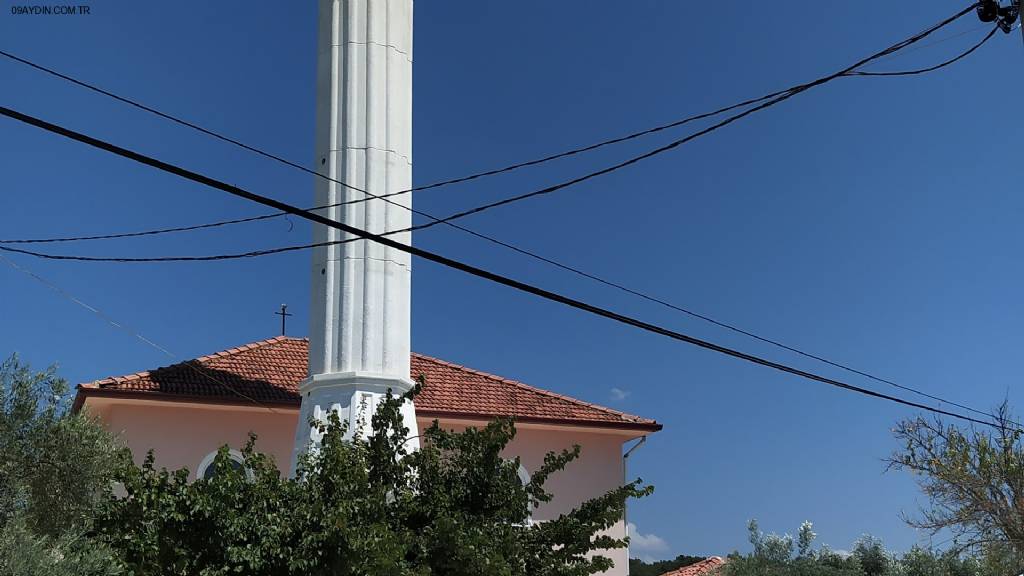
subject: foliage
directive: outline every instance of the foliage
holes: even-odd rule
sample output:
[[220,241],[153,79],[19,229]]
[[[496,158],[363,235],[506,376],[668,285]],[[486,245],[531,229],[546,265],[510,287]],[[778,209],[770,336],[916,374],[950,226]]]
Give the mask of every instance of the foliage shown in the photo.
[[0,364],[0,575],[104,575],[117,573],[117,563],[103,545],[86,542],[92,516],[99,505],[109,497],[116,464],[125,457],[111,436],[87,416],[68,413],[66,399],[67,383],[55,375],[54,368],[35,374],[14,356]]
[[850,553],[839,553],[824,545],[817,549],[812,548],[815,535],[809,521],[801,525],[797,539],[797,555],[786,555],[787,544],[793,542],[791,537],[772,534],[765,535],[759,531],[756,521],[751,521],[748,526],[753,552],[744,556],[735,551],[721,570],[721,576],[1009,576],[1019,573],[1010,570],[1005,558],[985,552],[982,556],[970,556],[959,553],[955,550],[937,551],[916,546],[901,555],[887,550],[880,539],[867,535],[861,536],[853,545]]
[[833,552],[827,546],[815,551],[813,545],[816,535],[810,522],[801,523],[795,544],[792,535],[766,534],[760,531],[757,521],[752,519],[748,524],[748,538],[752,547],[752,552],[746,556],[735,552],[729,556],[726,563],[721,570],[723,576],[784,575],[863,576],[856,559],[851,556],[842,556]]
[[705,559],[707,557],[699,556],[679,555],[675,559],[650,562],[646,562],[638,558],[631,558],[629,562],[629,572],[630,576],[660,576],[664,573],[697,563]]
[[975,557],[959,555],[949,551],[945,552],[935,552],[919,547],[914,547],[897,560],[890,564],[891,568],[888,572],[896,576],[980,576],[988,574],[1003,576],[1010,575],[998,568],[994,570],[986,569],[982,561]]
[[870,535],[865,534],[858,539],[855,543],[852,551],[852,555],[858,562],[863,573],[867,576],[882,576],[886,573],[890,566],[890,559],[881,540]]
[[904,446],[889,458],[889,468],[909,471],[916,476],[920,487],[929,500],[929,506],[921,510],[919,517],[905,518],[910,525],[936,533],[946,529],[953,533],[956,550],[993,551],[1000,550],[1006,562],[1015,563],[1006,557],[1007,551],[1019,559],[1024,553],[1024,447],[1021,442],[1021,432],[1005,401],[996,412],[995,426],[991,429],[963,428],[943,422],[940,418],[929,419],[918,417],[899,422],[893,433]]
[[5,524],[0,531],[0,576],[117,576],[123,573],[119,564],[109,548],[91,540],[84,534],[67,532],[56,538],[37,534],[30,530],[23,519],[18,518]]
[[534,524],[529,521],[531,508],[552,498],[543,488],[548,478],[578,457],[580,448],[549,454],[525,487],[518,478],[519,461],[502,459],[501,453],[516,432],[511,420],[499,420],[479,429],[451,433],[435,425],[422,432],[423,448],[406,452],[407,435],[399,410],[404,398],[388,396],[372,419],[372,436],[345,440],[346,429],[335,416],[320,426],[321,446],[300,460],[295,478],[282,477],[272,460],[257,452],[252,438],[244,451],[247,472],[232,467],[225,447],[214,460],[215,476],[190,482],[187,471],[157,470],[151,453],[141,467],[124,466],[119,475],[127,496],[109,501],[98,523],[101,538],[116,549],[132,572],[138,576],[284,575],[504,575],[573,576],[597,573],[611,567],[611,560],[593,551],[624,547],[626,542],[601,534],[621,519],[627,498],[647,495],[652,490],[636,481],[588,502],[556,519]]

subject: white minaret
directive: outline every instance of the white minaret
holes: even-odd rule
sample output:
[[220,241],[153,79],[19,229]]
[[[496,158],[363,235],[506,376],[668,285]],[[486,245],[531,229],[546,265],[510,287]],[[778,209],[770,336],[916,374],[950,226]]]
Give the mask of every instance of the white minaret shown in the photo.
[[[320,0],[317,85],[316,168],[323,174],[378,196],[411,188],[412,68],[413,0]],[[313,250],[309,377],[299,386],[302,399],[294,455],[307,450],[311,441],[310,417],[324,418],[331,409],[350,424],[350,434],[366,434],[377,401],[389,389],[399,395],[414,386],[410,378],[410,255],[366,240],[356,241]],[[376,233],[407,228],[411,223],[410,211],[378,199],[320,210],[319,214]],[[361,200],[367,195],[337,183],[317,178],[314,204],[318,206]],[[314,223],[314,243],[343,240],[353,236]],[[413,404],[404,406],[405,423],[412,437],[418,435]],[[411,207],[411,193],[388,199]],[[412,241],[409,232],[390,236],[404,244]],[[360,419],[367,425],[357,430]]]

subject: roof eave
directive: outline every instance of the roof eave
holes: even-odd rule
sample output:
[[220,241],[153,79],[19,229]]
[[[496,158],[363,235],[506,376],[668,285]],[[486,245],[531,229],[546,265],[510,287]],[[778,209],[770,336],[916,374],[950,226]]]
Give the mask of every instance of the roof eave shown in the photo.
[[[157,391],[125,390],[109,390],[98,388],[85,387],[78,385],[76,398],[72,408],[73,413],[79,411],[88,397],[134,400],[144,400],[168,402],[211,404],[229,406],[254,406],[253,401],[241,398],[229,398],[179,394],[167,394]],[[274,400],[260,400],[256,406],[264,406],[270,408],[284,408],[297,409],[300,401]]]
[[516,422],[536,424],[546,424],[585,427],[652,432],[657,432],[663,429],[663,425],[655,421],[635,422],[618,422],[601,420],[516,416],[447,411],[423,408],[416,408],[417,417],[434,418],[444,418],[470,420],[480,420],[487,421],[504,417],[511,418]]

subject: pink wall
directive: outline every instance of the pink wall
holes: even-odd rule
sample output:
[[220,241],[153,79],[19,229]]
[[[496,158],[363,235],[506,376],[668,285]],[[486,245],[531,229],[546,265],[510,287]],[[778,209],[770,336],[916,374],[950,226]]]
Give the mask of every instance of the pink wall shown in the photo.
[[161,403],[133,403],[116,404],[103,411],[97,411],[110,430],[121,435],[131,450],[136,461],[141,463],[149,449],[154,449],[156,466],[171,469],[188,468],[194,475],[197,467],[204,457],[225,444],[240,451],[248,440],[249,431],[257,435],[257,448],[262,452],[273,456],[279,468],[288,469],[293,442],[297,412],[293,409],[277,409],[276,414],[267,410],[239,409],[229,406],[207,406]]
[[[90,398],[84,406],[104,421],[110,430],[122,435],[137,461],[141,462],[148,450],[154,449],[156,466],[170,469],[187,468],[194,474],[199,463],[209,454],[225,444],[241,450],[251,432],[258,434],[257,449],[274,457],[280,469],[287,470],[290,462],[298,410],[277,408],[274,412],[261,408],[98,398]],[[547,488],[555,498],[535,512],[534,521],[544,521],[569,511],[587,499],[601,495],[620,485],[623,479],[622,444],[638,434],[629,432],[529,424],[520,424],[514,439],[506,449],[509,458],[518,456],[527,471],[531,473],[540,467],[547,452],[571,448],[575,443],[581,446],[581,457],[548,480]],[[627,575],[628,550],[606,552],[616,562],[616,568],[607,574]],[[625,525],[621,520],[608,532],[617,537],[625,537]],[[445,428],[461,429],[470,422],[440,421]],[[420,430],[430,425],[430,420],[419,419]]]

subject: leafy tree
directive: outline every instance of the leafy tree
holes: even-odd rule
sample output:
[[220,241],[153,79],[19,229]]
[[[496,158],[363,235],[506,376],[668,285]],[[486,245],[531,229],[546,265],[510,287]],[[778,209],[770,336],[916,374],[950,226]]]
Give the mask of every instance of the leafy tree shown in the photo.
[[748,524],[749,541],[753,548],[753,558],[769,563],[782,563],[790,560],[793,550],[793,538],[788,534],[782,536],[772,533],[766,535],[760,531],[756,520],[752,519]]
[[809,521],[804,521],[801,525],[798,532],[798,551],[797,558],[811,558],[814,552],[812,548],[813,542],[817,535],[813,531],[813,524]]
[[422,432],[423,448],[411,453],[404,449],[408,434],[398,409],[404,399],[388,395],[372,419],[373,436],[344,441],[346,429],[335,416],[320,426],[321,446],[300,459],[296,478],[283,477],[269,458],[257,452],[252,438],[244,451],[246,471],[232,467],[225,447],[214,460],[214,477],[189,482],[187,471],[156,470],[151,453],[141,467],[126,465],[119,475],[127,496],[109,501],[98,523],[101,538],[118,551],[127,565],[137,576],[289,575],[494,575],[583,576],[611,568],[611,560],[595,551],[624,547],[627,542],[601,533],[621,519],[627,498],[647,495],[652,490],[636,481],[583,504],[577,510],[536,525],[530,522],[530,509],[551,499],[543,484],[579,456],[579,448],[550,454],[525,487],[518,478],[518,460],[507,461],[500,454],[516,433],[512,421],[499,419],[483,428],[451,433],[436,424]]
[[825,546],[816,551],[813,546],[816,535],[810,522],[803,522],[798,531],[794,556],[794,538],[789,535],[765,534],[761,532],[756,520],[751,520],[748,524],[748,537],[752,547],[752,553],[745,555],[735,552],[729,555],[726,563],[721,569],[722,576],[776,576],[865,576],[858,560],[852,556],[841,556]]
[[916,546],[902,555],[888,551],[880,540],[869,535],[862,536],[854,544],[850,554],[841,554],[824,545],[815,551],[812,545],[815,535],[809,522],[802,523],[797,538],[797,554],[786,556],[784,551],[792,540],[789,536],[765,535],[758,530],[756,522],[752,521],[748,527],[753,551],[747,556],[734,552],[721,570],[724,576],[1012,576],[1019,573],[1009,569],[1004,557],[990,556],[987,551],[981,556],[964,555],[955,550],[937,551]]
[[852,557],[858,561],[861,569],[866,576],[883,576],[887,571],[890,565],[890,558],[881,540],[870,535],[865,534],[858,539],[855,543],[852,552]]
[[118,573],[118,565],[107,548],[95,543],[87,543],[92,518],[98,506],[108,498],[117,462],[125,456],[114,439],[89,417],[68,413],[67,383],[56,376],[53,368],[36,374],[14,356],[0,364],[0,575],[105,575]]
[[631,558],[629,562],[629,572],[630,576],[658,576],[677,569],[697,563],[707,558],[703,556],[680,555],[671,560],[665,560],[650,562],[646,562],[638,558]]
[[998,568],[993,570],[985,567],[984,561],[976,557],[959,555],[952,551],[937,552],[916,546],[901,557],[892,561],[889,573],[899,576],[983,576],[989,574],[1003,576],[1012,576],[1011,573],[1005,572]]
[[1024,447],[1021,442],[1021,432],[1005,401],[996,412],[995,426],[991,429],[964,428],[944,422],[941,418],[918,417],[902,421],[895,427],[894,434],[904,445],[888,460],[890,469],[907,470],[917,477],[919,486],[929,501],[929,506],[921,510],[919,516],[905,518],[909,525],[936,533],[947,529],[953,533],[955,551],[973,550],[979,552],[1000,550],[1004,557],[1009,551],[1018,559],[1024,555]]
[[110,549],[93,541],[83,534],[69,531],[58,537],[40,535],[29,529],[23,519],[17,518],[0,529],[0,576],[116,576],[124,573]]

